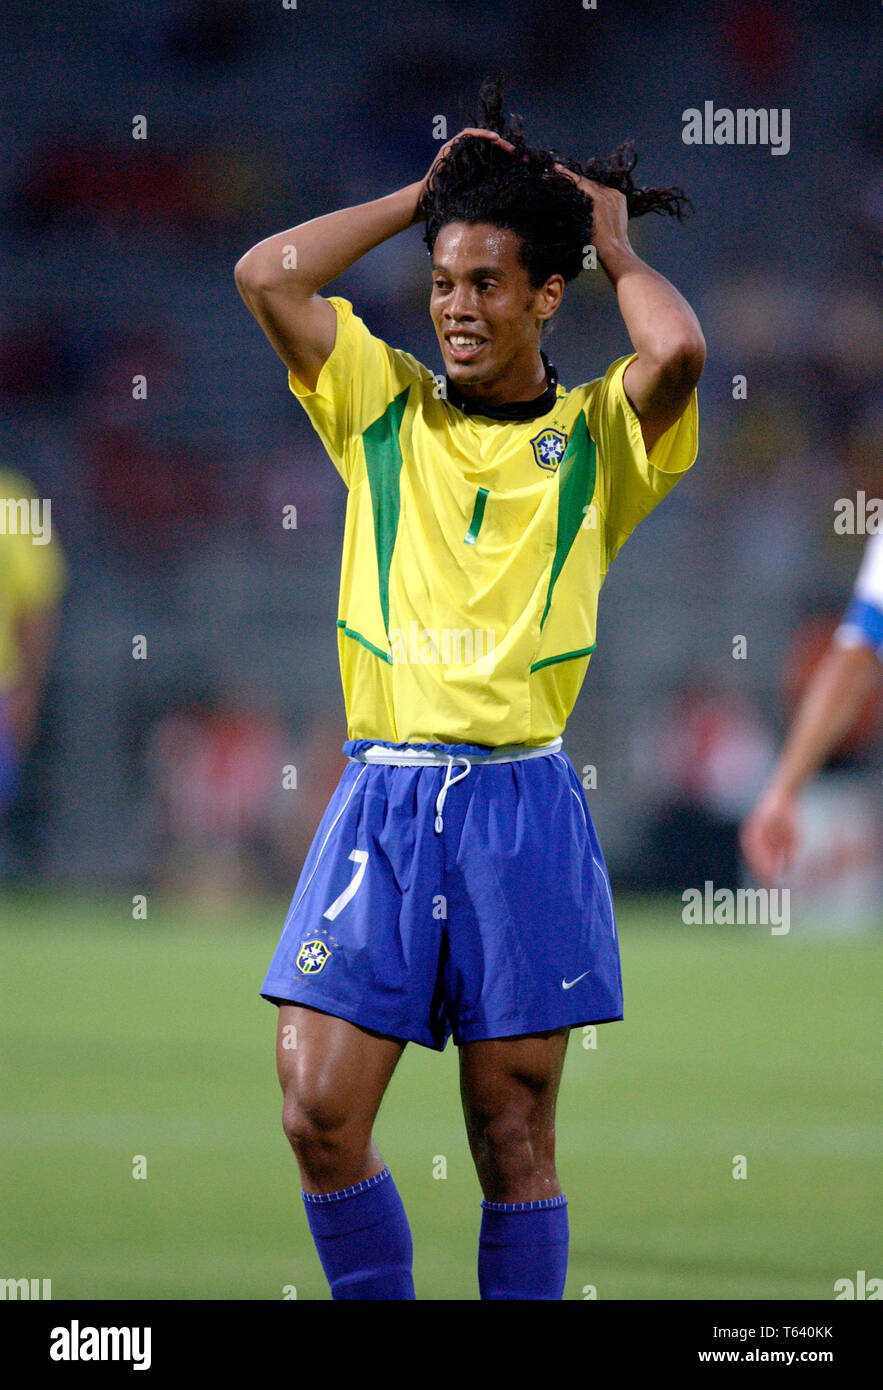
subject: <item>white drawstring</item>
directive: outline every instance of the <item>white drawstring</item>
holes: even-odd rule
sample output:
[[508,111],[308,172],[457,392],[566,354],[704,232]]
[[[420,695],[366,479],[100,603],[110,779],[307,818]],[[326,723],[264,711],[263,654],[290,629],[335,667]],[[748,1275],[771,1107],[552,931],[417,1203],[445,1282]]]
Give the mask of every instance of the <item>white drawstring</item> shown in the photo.
[[[440,834],[443,829],[442,812],[448,789],[467,776],[471,770],[471,764],[468,758],[449,755],[444,782],[437,798],[436,805],[435,832]],[[456,776],[451,777],[454,761],[458,761],[465,764],[463,771]]]
[[[446,775],[436,802],[435,833],[441,833],[443,829],[442,812],[448,789],[468,775],[473,765],[485,765],[516,762],[557,753],[562,745],[562,738],[558,736],[547,744],[535,746],[519,745],[503,745],[481,754],[449,754],[438,748],[403,747],[389,747],[382,744],[375,744],[349,755],[353,761],[392,766],[419,767],[436,767],[446,763]],[[463,771],[451,777],[454,761],[463,764]]]

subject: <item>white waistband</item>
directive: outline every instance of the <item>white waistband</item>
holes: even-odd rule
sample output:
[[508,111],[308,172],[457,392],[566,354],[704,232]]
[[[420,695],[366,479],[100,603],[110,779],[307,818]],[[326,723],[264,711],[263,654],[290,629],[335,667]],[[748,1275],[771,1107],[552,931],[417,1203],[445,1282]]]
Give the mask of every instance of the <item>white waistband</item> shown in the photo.
[[422,749],[416,748],[400,749],[374,745],[355,754],[349,755],[352,760],[374,764],[402,766],[448,766],[452,759],[458,763],[467,762],[471,765],[513,762],[556,753],[563,747],[560,735],[546,745],[530,746],[521,744],[501,746],[485,754],[449,753],[439,749]]

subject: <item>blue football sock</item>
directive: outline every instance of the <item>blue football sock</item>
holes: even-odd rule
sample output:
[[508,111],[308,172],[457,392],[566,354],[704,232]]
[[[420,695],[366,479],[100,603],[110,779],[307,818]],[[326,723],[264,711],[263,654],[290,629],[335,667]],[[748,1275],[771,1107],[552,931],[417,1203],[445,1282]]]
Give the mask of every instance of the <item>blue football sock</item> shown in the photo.
[[412,1272],[412,1244],[410,1231],[403,1204],[387,1167],[381,1172],[353,1186],[331,1193],[303,1194],[309,1226],[334,1300],[415,1300]]
[[566,1197],[562,1196],[530,1202],[507,1204],[483,1201],[478,1264],[480,1296],[481,1300],[559,1300],[563,1298],[567,1266],[569,1233]]

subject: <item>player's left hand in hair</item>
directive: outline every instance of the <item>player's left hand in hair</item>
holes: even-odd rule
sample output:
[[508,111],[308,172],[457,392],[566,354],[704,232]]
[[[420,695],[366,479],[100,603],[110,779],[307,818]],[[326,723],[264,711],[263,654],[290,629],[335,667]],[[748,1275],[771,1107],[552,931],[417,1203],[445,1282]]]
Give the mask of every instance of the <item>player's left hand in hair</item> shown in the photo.
[[605,248],[617,244],[621,247],[628,247],[628,210],[626,196],[618,190],[598,183],[576,173],[560,163],[555,163],[556,170],[572,180],[581,191],[591,198],[593,203],[593,221],[592,242],[603,264]]

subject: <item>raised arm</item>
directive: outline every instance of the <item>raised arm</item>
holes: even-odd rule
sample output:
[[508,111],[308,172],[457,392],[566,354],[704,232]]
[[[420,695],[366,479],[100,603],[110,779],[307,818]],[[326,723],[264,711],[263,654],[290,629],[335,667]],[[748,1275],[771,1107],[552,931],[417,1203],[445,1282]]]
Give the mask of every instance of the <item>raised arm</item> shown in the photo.
[[370,250],[418,220],[418,206],[423,190],[423,180],[374,201],[333,212],[261,241],[237,262],[234,274],[240,294],[284,363],[309,389],[314,390],[322,367],[333,349],[336,331],[335,309],[317,292]]
[[315,388],[321,369],[334,347],[337,320],[332,306],[317,293],[369,251],[421,219],[420,204],[432,169],[459,136],[472,133],[507,144],[494,133],[470,128],[461,132],[440,149],[425,177],[377,200],[333,212],[307,222],[259,242],[237,262],[234,273],[241,296],[285,364],[311,390]]
[[704,368],[706,345],[699,322],[691,307],[673,285],[636,255],[628,239],[628,216],[625,196],[617,190],[596,183],[557,165],[559,171],[568,175],[593,199],[593,242],[599,261],[616,291],[620,311],[637,357],[627,368],[622,382],[640,421],[647,452],[682,414]]

